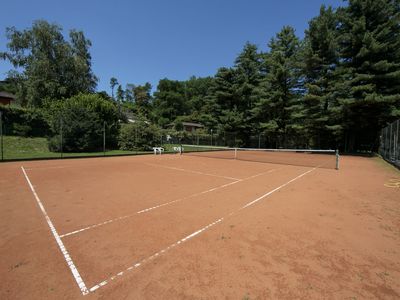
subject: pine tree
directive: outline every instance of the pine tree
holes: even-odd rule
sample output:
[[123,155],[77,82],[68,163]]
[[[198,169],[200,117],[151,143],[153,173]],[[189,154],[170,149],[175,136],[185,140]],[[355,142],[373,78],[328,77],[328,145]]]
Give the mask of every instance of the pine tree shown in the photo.
[[342,127],[337,112],[340,112],[340,107],[335,98],[335,70],[339,61],[338,53],[337,34],[336,30],[338,23],[338,19],[334,10],[330,7],[321,6],[319,16],[312,19],[309,23],[309,28],[305,33],[304,49],[302,57],[305,80],[306,93],[304,96],[304,111],[306,115],[305,124],[310,143],[312,147],[327,148],[334,148],[336,143],[340,137]]
[[275,146],[282,146],[299,145],[293,139],[301,140],[301,135],[304,131],[302,123],[303,116],[302,112],[301,95],[301,82],[297,62],[300,46],[300,41],[295,35],[293,28],[286,26],[269,42],[270,52],[266,54],[266,63],[268,67],[268,72],[266,76],[257,92],[259,96],[256,106],[253,110],[254,115],[259,121],[264,132],[274,140]]
[[242,51],[236,59],[234,67],[234,90],[238,100],[236,108],[242,113],[242,123],[240,127],[240,137],[246,144],[246,141],[249,137],[249,133],[254,132],[258,127],[253,117],[252,111],[258,98],[257,89],[259,87],[262,77],[261,68],[262,70],[262,55],[259,53],[256,45],[247,42]]
[[215,109],[213,113],[219,125],[219,131],[237,132],[242,128],[243,122],[243,112],[239,110],[240,104],[240,99],[237,94],[235,83],[236,83],[236,74],[234,69],[230,68],[220,68],[215,76],[214,86],[210,89],[214,99],[209,102],[215,104],[213,105]]
[[340,22],[339,26],[341,54],[340,67],[337,72],[340,77],[340,81],[336,86],[343,108],[342,112],[344,119],[346,150],[377,150],[379,143],[379,130],[389,122],[400,115],[400,25],[399,2],[395,0],[350,0],[348,6],[339,10]]

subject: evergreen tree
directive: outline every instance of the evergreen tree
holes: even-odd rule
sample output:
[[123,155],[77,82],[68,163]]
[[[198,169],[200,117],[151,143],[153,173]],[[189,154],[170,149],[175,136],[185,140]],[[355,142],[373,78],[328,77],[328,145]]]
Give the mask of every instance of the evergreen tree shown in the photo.
[[294,146],[298,146],[293,139],[304,141],[301,137],[304,133],[304,129],[302,124],[304,116],[302,112],[301,97],[301,80],[298,68],[297,60],[299,55],[300,43],[299,39],[295,36],[294,29],[286,25],[269,43],[270,51],[266,56],[266,63],[268,67],[268,72],[257,92],[259,98],[253,111],[255,117],[259,120],[261,128],[274,140],[276,146],[283,146],[287,147],[290,143]]
[[399,2],[395,0],[350,0],[348,7],[339,9],[340,23],[339,31],[341,52],[340,66],[337,73],[341,78],[336,87],[339,94],[339,99],[343,105],[342,115],[344,119],[343,124],[345,132],[345,150],[377,150],[379,143],[379,130],[389,122],[400,115],[400,17]]
[[251,132],[259,126],[254,123],[252,111],[258,98],[257,89],[259,87],[262,76],[261,72],[262,66],[262,55],[258,51],[257,46],[247,42],[245,45],[243,50],[236,59],[234,69],[235,70],[234,85],[235,92],[238,101],[237,108],[242,114],[242,124],[239,126],[241,130],[241,138],[246,142]]
[[215,110],[213,112],[220,131],[236,132],[241,130],[243,125],[243,113],[240,109],[240,99],[237,93],[236,86],[236,73],[234,69],[230,68],[220,68],[216,74],[214,84],[211,89],[212,97],[209,102],[213,104]]
[[321,6],[320,14],[309,22],[309,28],[305,33],[305,45],[302,57],[305,79],[306,94],[304,96],[304,111],[306,115],[305,124],[308,136],[310,140],[311,146],[322,148],[336,148],[335,142],[340,138],[342,126],[338,114],[340,111],[340,107],[336,100],[335,89],[335,71],[339,60],[338,53],[337,34],[336,29],[338,24],[338,20],[335,11],[330,7]]

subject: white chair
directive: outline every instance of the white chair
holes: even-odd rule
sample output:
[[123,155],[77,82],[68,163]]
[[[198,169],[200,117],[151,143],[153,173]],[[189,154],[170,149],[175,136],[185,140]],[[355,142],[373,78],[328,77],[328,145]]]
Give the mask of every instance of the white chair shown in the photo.
[[162,152],[164,152],[164,148],[160,147],[153,147],[153,150],[155,155],[160,154],[161,156]]

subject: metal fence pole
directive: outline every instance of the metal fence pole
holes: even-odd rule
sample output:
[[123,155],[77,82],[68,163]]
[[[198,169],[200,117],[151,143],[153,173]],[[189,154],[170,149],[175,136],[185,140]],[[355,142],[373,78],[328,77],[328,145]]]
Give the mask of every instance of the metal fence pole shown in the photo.
[[400,120],[398,120],[397,123],[397,127],[396,144],[396,151],[397,155],[395,155],[395,160],[400,161],[400,150],[399,143],[400,145],[399,139],[400,135],[399,134]]
[[0,110],[0,146],[1,158],[2,162],[4,160],[3,143],[3,124],[2,117],[2,113]]
[[103,153],[105,157],[106,154],[106,123],[104,120],[103,127]]
[[61,118],[60,123],[60,157],[63,158],[63,121]]
[[391,161],[392,157],[392,124],[388,125],[390,126],[389,143],[389,158]]

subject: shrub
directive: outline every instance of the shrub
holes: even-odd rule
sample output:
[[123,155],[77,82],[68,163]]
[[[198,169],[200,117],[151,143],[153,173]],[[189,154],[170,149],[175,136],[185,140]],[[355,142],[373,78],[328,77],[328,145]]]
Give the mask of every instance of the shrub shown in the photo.
[[61,132],[62,134],[62,150],[66,152],[73,152],[94,151],[102,149],[103,143],[103,127],[105,121],[106,127],[106,142],[108,148],[116,146],[116,142],[119,128],[118,117],[118,112],[113,103],[104,99],[98,95],[94,94],[81,94],[68,99],[47,103],[47,109],[49,120],[53,135],[49,140],[49,149],[52,151],[61,151]]
[[4,106],[0,105],[0,110],[3,114],[3,125],[5,135],[14,135],[28,137],[42,137],[47,136],[50,132],[50,128],[48,123],[42,111],[43,110],[28,108],[12,107]]
[[160,146],[161,136],[159,128],[154,125],[152,125],[145,121],[137,121],[134,123],[124,124],[121,129],[118,140],[118,144],[121,150],[151,150],[155,146]]

